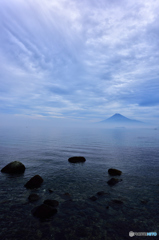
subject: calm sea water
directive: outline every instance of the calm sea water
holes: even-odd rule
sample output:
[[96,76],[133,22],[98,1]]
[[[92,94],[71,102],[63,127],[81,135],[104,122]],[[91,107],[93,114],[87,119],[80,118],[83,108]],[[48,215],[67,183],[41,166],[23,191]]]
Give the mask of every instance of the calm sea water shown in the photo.
[[[9,129],[0,129],[0,169],[8,163],[15,160],[20,161],[26,166],[26,170],[24,174],[19,176],[12,176],[0,173],[0,240],[36,239],[69,240],[83,239],[100,240],[115,240],[129,239],[129,231],[140,232],[157,232],[159,236],[159,130],[152,129],[119,129],[67,128],[29,128]],[[46,199],[55,199],[59,201],[58,213],[49,220],[45,221],[41,221],[32,216],[31,210],[42,203]],[[124,173],[119,177],[122,181],[111,188],[106,182],[111,178],[108,174],[108,169],[112,167],[120,170]],[[29,190],[25,189],[24,184],[37,173],[45,180],[39,189]],[[78,155],[86,158],[85,164],[70,164],[67,158]],[[40,197],[39,201],[32,203],[27,200],[30,193],[37,193]],[[102,197],[96,194],[100,191],[106,192]],[[97,200],[92,202],[89,198],[96,195]],[[123,204],[115,203],[113,200],[121,200]],[[69,193],[71,197],[66,197],[63,193]],[[53,189],[51,194],[48,189]]]

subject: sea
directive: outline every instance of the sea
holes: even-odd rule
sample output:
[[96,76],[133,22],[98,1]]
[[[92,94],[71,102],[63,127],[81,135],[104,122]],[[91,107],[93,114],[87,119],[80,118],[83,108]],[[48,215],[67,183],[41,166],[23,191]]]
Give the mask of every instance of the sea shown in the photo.
[[[0,172],[0,240],[7,240],[79,240],[126,240],[134,236],[134,239],[147,239],[146,233],[155,236],[151,238],[157,239],[159,232],[159,129],[153,127],[138,129],[94,127],[87,128],[69,127],[50,127],[48,128],[35,126],[33,127],[6,127],[0,128],[0,169],[12,161],[20,161],[25,165],[26,169],[24,174],[16,175],[11,175]],[[32,210],[43,203],[47,199],[57,200],[60,204],[57,208],[57,214],[48,219],[38,219],[33,216]],[[45,180],[40,188],[29,190],[24,187],[25,183],[32,177],[38,174]],[[115,177],[123,180],[111,187],[107,182],[113,177],[108,174],[108,168],[115,168],[122,171],[122,175]],[[73,156],[84,156],[87,160],[83,163],[69,163],[68,158]],[[31,193],[35,193],[39,195],[39,201],[31,202],[27,199]],[[92,196],[95,196],[92,201]]]

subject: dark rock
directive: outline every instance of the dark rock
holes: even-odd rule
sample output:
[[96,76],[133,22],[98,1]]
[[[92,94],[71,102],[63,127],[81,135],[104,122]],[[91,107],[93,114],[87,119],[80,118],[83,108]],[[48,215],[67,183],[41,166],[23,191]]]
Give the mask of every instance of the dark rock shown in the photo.
[[123,201],[118,199],[113,199],[112,202],[115,203],[119,204],[123,204]]
[[30,202],[33,202],[39,200],[39,195],[32,193],[34,194],[30,194],[28,198]]
[[43,203],[49,206],[53,207],[57,207],[59,204],[60,203],[56,200],[55,200],[48,199],[43,202]]
[[64,196],[70,197],[71,196],[67,191],[65,194],[64,192]]
[[93,196],[89,198],[90,200],[95,201],[97,200],[97,197],[95,196]]
[[31,189],[38,188],[40,187],[43,181],[42,177],[38,176],[40,175],[36,175],[30,179],[24,186],[27,188]]
[[116,169],[110,168],[108,171],[109,174],[113,176],[120,175],[122,174],[122,171]]
[[106,194],[104,191],[101,191],[97,192],[98,197],[99,196],[102,196]]
[[49,193],[53,193],[53,190],[52,189],[48,189]]
[[86,161],[86,159],[84,157],[80,156],[73,156],[75,157],[71,157],[67,160],[71,163],[81,163]]
[[112,178],[108,181],[106,182],[111,186],[112,186],[116,184],[121,181],[122,181],[122,179]]
[[69,200],[73,200],[72,199],[71,195],[67,192],[63,194],[61,194],[61,197],[67,201]]
[[19,174],[24,173],[25,169],[25,167],[21,162],[17,161],[14,161],[8,164],[3,168],[1,170],[2,173],[17,174]]
[[57,213],[57,209],[51,207],[51,206],[44,204],[41,205],[33,209],[32,212],[33,216],[38,217],[36,218],[44,219],[49,218],[55,214]]
[[144,199],[142,200],[141,201],[142,204],[147,204],[148,202],[149,201]]

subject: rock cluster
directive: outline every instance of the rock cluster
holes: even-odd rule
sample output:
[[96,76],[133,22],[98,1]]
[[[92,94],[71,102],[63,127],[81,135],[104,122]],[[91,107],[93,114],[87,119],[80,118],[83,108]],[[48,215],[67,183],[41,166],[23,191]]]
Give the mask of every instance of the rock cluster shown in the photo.
[[[40,205],[34,208],[32,211],[33,216],[34,216],[41,219],[46,219],[51,217],[57,213],[57,208],[59,204],[60,203],[56,200],[51,199],[47,199]],[[24,173],[25,169],[25,167],[21,162],[15,161],[10,163],[0,170],[4,173],[15,174]],[[43,182],[43,178],[38,175],[36,175],[30,179],[24,186],[28,189],[32,189],[39,188]],[[83,157],[81,156],[73,156],[75,157],[71,157],[67,160],[71,163],[83,163],[87,160]],[[120,176],[123,172],[117,169],[110,168],[108,171],[109,175],[114,176]],[[99,198],[100,198],[106,194],[106,192],[102,191],[96,192],[96,196],[92,196],[88,199],[95,201]],[[40,199],[39,195],[35,193],[31,193],[28,198],[29,202],[34,202]],[[114,178],[114,177],[107,181],[108,185],[113,186],[119,182],[123,180],[122,179]],[[63,194],[63,197],[67,199],[68,200],[72,201],[71,196],[71,195],[67,192]],[[120,204],[124,203],[122,201],[117,199],[113,199],[112,202],[115,203]],[[54,190],[48,189],[48,190],[51,194]],[[143,203],[147,203],[146,201],[142,200],[140,201]],[[109,207],[110,206],[106,207],[109,208]]]

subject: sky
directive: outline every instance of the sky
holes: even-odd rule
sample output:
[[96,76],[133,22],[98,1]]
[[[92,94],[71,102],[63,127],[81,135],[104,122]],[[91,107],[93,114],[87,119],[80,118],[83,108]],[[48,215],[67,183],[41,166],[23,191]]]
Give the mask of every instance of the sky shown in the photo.
[[102,121],[116,113],[120,113],[128,118],[157,123],[159,118],[159,1],[155,0],[87,0],[33,0],[0,0],[0,113],[1,121],[12,119],[23,119],[27,118],[38,119],[53,119],[57,121],[61,119],[69,120],[74,119],[92,122]]

